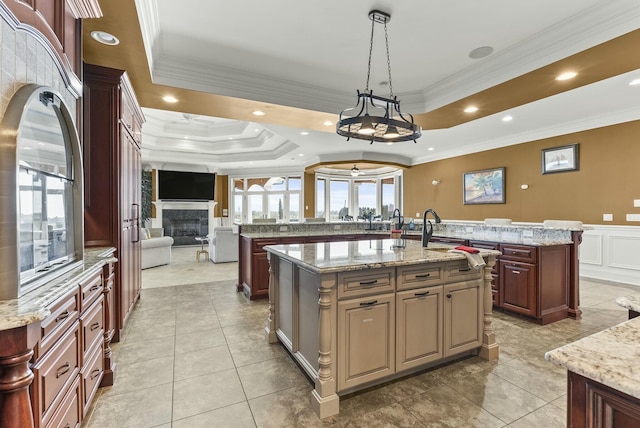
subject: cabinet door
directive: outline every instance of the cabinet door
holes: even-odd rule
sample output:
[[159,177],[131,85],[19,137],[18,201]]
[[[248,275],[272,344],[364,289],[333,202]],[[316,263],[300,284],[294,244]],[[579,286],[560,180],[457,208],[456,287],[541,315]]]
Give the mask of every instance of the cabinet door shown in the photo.
[[346,300],[338,302],[338,391],[342,391],[395,373],[395,294],[384,294],[363,298]]
[[269,263],[267,254],[265,251],[253,254],[253,270],[252,279],[251,298],[264,297],[268,295],[269,285]]
[[483,302],[481,290],[482,280],[476,280],[444,285],[444,356],[446,357],[477,348],[481,346],[482,338],[482,326]]
[[500,293],[501,305],[504,309],[535,317],[537,313],[536,294],[536,280],[535,265],[527,263],[508,261],[501,260],[500,263],[500,278],[502,289]]
[[428,287],[396,293],[396,323],[397,345],[396,372],[414,367],[443,358],[443,341],[442,334],[443,312],[443,286]]

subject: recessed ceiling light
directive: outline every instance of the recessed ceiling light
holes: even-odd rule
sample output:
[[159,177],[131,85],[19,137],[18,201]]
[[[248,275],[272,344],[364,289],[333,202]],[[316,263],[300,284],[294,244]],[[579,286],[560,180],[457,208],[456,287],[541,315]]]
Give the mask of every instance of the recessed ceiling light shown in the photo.
[[120,42],[118,38],[109,33],[102,31],[92,31],[90,34],[93,39],[103,44],[113,46],[118,45]]
[[299,133],[301,134],[299,135],[307,136],[305,135],[309,135],[309,132],[305,131],[303,131]]
[[393,145],[393,143],[391,142],[387,142],[386,145]]
[[228,140],[232,140],[234,138],[232,137],[228,137]]
[[488,56],[494,51],[493,47],[489,46],[484,46],[476,48],[469,52],[468,56],[472,59],[480,59]]
[[478,111],[478,107],[474,106],[470,106],[464,109],[465,114],[466,113],[472,113]]
[[502,118],[503,123],[504,122],[510,122],[513,118],[512,116],[508,115],[507,115]]
[[167,95],[162,98],[163,100],[164,101],[168,103],[174,103],[178,102],[178,99],[176,97],[169,95]]
[[436,149],[433,147],[428,147],[427,151],[428,150],[429,151],[433,151]]
[[303,157],[304,155],[305,154],[301,153],[297,155],[300,157]]
[[640,85],[640,78],[639,78],[632,80],[629,84],[629,85],[634,86]]
[[253,115],[258,116],[264,116],[266,113],[262,111],[258,110],[256,110],[252,112]]
[[334,125],[334,123],[330,121],[326,121],[322,124],[325,126],[330,126]]
[[560,81],[568,80],[574,78],[577,74],[577,72],[569,71],[571,72],[566,72],[559,75],[554,79]]
[[261,130],[257,128],[254,129],[255,132],[259,132]]

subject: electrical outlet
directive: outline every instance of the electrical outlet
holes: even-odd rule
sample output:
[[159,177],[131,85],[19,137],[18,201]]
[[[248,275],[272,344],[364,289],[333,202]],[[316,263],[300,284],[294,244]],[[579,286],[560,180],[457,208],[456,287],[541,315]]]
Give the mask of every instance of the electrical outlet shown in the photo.
[[334,225],[334,230],[340,230],[341,228],[341,226],[339,225]]
[[473,233],[473,227],[466,227],[465,229],[466,233]]
[[288,231],[288,226],[280,226],[279,230],[281,231],[279,232],[284,232]]
[[603,221],[613,221],[613,214],[608,213],[604,213],[606,214],[603,214]]
[[626,217],[626,221],[631,222],[640,222],[640,214],[627,214]]
[[523,238],[533,238],[533,231],[531,230],[523,230],[522,234]]
[[420,213],[418,212],[416,212],[416,218],[419,218],[420,217]]

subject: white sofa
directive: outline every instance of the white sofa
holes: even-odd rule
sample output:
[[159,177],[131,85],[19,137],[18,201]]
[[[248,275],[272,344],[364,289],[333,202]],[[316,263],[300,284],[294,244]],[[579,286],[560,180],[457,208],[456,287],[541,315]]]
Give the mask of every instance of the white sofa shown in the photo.
[[165,236],[163,236],[163,228],[153,228],[147,229],[143,228],[140,232],[142,253],[141,268],[145,269],[171,263],[171,247],[174,242],[173,238]]
[[239,242],[238,226],[232,226],[230,227],[217,227],[213,229],[213,234],[208,235],[209,247],[209,257],[211,261],[215,263],[234,262],[238,262]]

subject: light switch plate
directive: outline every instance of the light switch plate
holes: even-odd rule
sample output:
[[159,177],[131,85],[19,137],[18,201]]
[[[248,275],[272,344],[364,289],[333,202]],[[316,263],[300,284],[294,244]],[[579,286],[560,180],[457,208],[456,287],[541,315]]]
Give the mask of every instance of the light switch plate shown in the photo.
[[636,221],[640,222],[640,214],[627,214],[626,217],[626,221],[632,222],[630,221]]
[[465,229],[466,233],[473,233],[473,227],[466,227]]
[[420,213],[418,212],[416,212],[416,218],[419,218],[420,217]]
[[613,214],[610,214],[607,213],[603,214],[603,221],[613,221]]
[[340,230],[341,228],[341,226],[339,225],[334,225],[334,230]]
[[288,227],[286,226],[280,226],[279,230],[282,232],[284,232],[288,231]]
[[522,233],[523,238],[533,238],[533,231],[531,230],[524,230]]
[[636,207],[640,207],[640,199],[634,199],[634,201],[633,206]]

